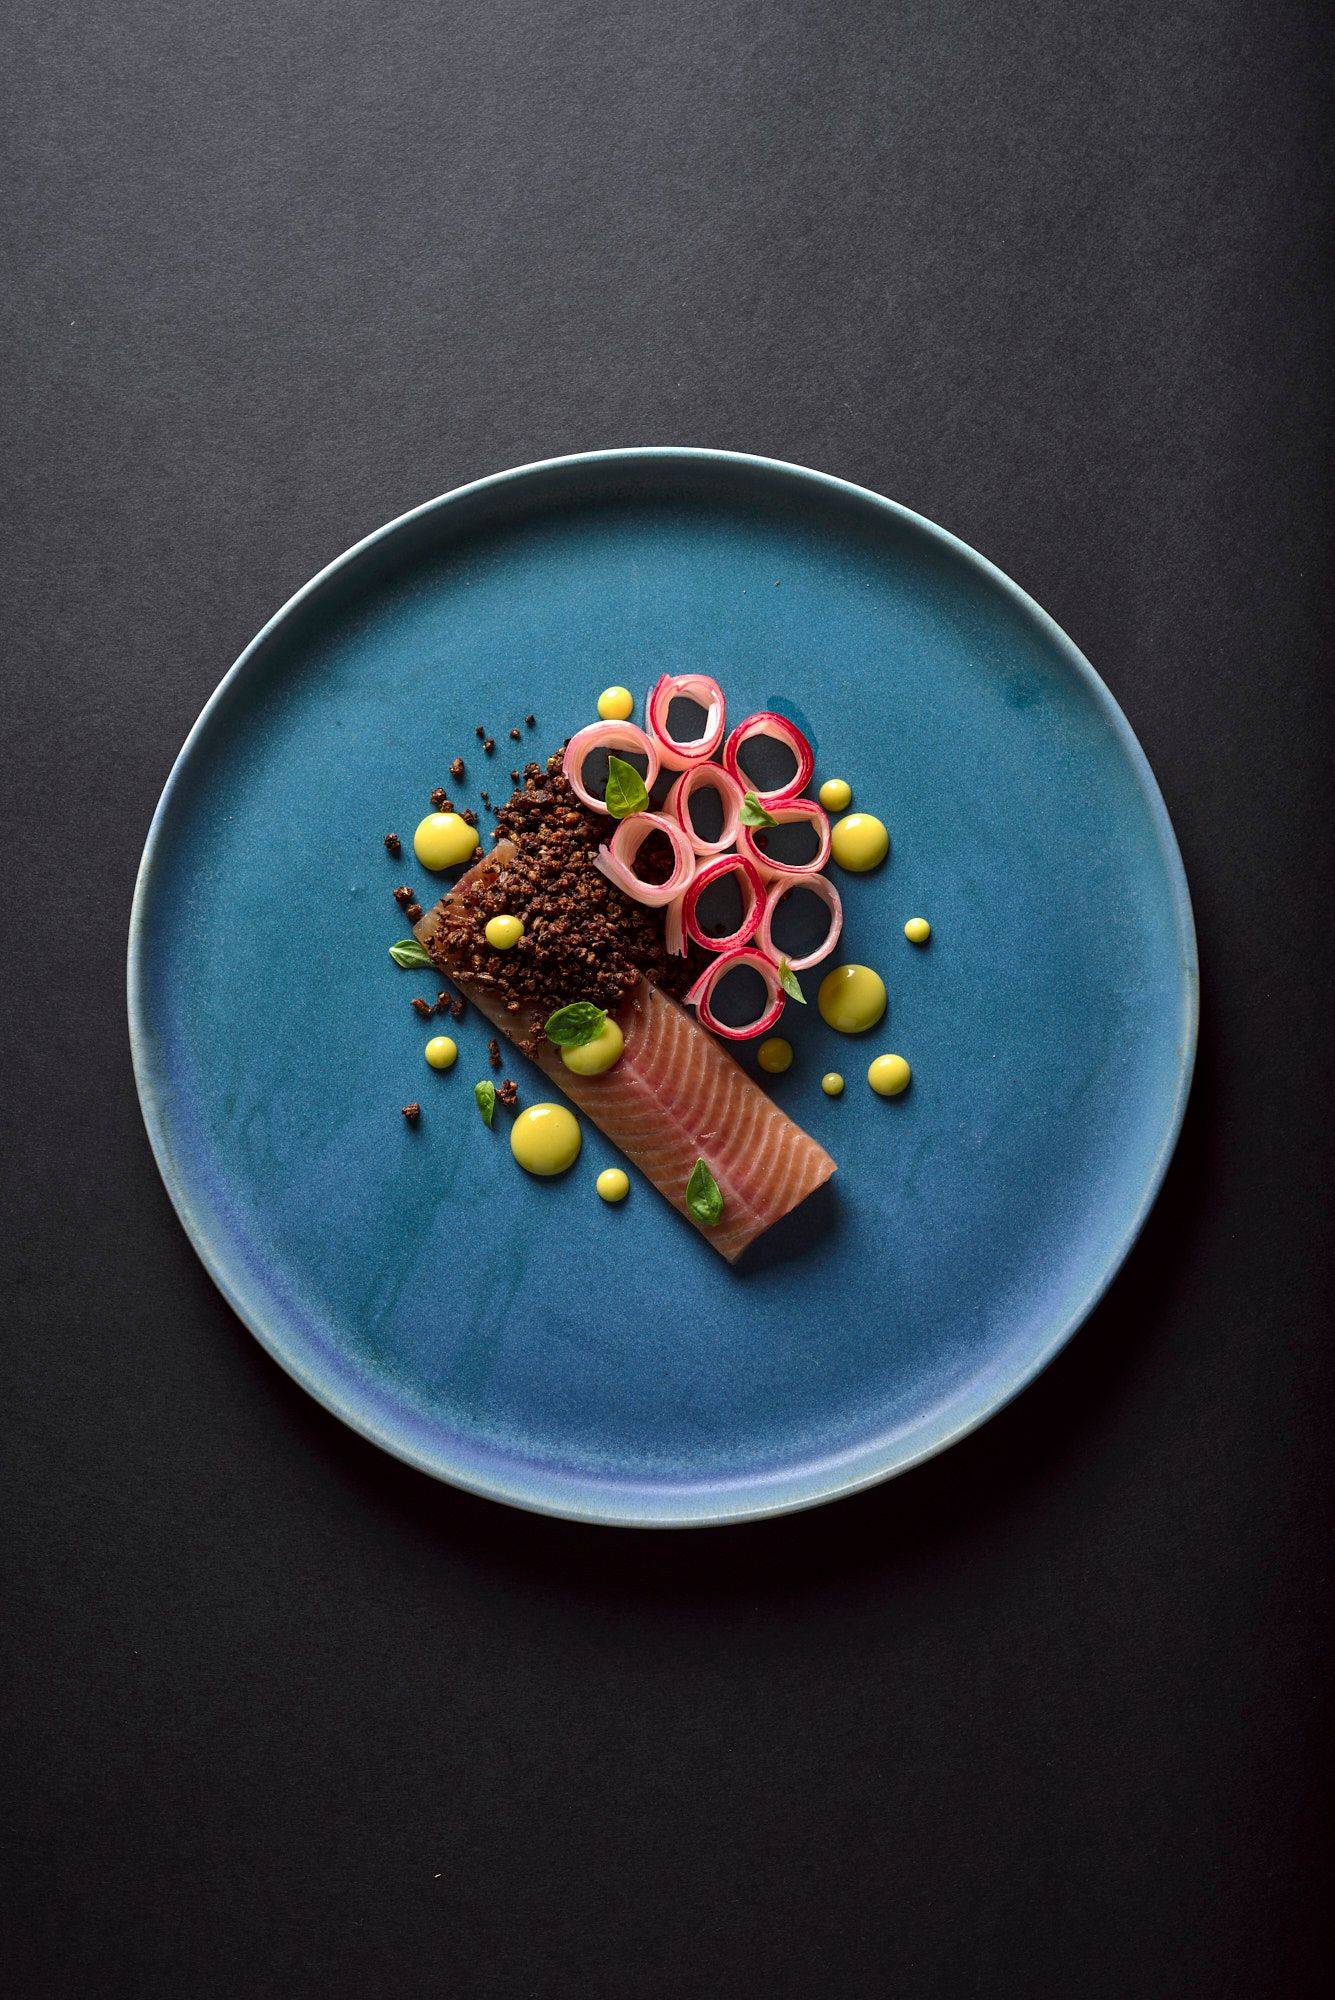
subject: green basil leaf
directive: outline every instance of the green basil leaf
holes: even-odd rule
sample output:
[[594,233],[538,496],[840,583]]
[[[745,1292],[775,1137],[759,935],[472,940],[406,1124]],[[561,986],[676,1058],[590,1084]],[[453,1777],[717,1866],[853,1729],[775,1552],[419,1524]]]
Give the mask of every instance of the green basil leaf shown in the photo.
[[763,828],[774,827],[779,823],[761,803],[756,793],[751,789],[744,793],[740,816],[741,823],[750,828]]
[[583,1046],[593,1041],[602,1033],[607,1021],[606,1011],[589,1002],[578,1001],[562,1007],[554,1012],[546,1022],[544,1032],[548,1040],[559,1047],[572,1048]]
[[715,1226],[721,1218],[724,1206],[723,1196],[705,1160],[698,1158],[688,1179],[685,1197],[687,1209],[693,1218],[708,1228]]
[[781,985],[785,993],[800,1004],[806,1005],[805,997],[795,974],[786,958],[781,957],[778,962],[778,972]]
[[396,965],[406,969],[428,969],[432,967],[433,961],[422,945],[414,938],[406,938],[389,946],[389,955]]
[[493,1123],[496,1101],[496,1092],[494,1084],[488,1080],[477,1082],[474,1088],[474,1096],[484,1123],[490,1128]]
[[609,753],[605,803],[605,810],[613,817],[623,819],[648,808],[649,796],[645,784],[635,768],[623,759]]

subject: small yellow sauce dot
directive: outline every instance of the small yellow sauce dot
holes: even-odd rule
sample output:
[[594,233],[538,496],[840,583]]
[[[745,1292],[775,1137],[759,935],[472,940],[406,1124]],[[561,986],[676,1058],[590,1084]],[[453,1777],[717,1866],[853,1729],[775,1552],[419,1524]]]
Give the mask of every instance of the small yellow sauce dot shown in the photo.
[[782,1074],[788,1070],[793,1060],[793,1050],[791,1044],[783,1037],[770,1037],[761,1043],[757,1052],[757,1061],[760,1068],[768,1074]]
[[885,1098],[900,1095],[907,1087],[911,1078],[910,1066],[902,1056],[892,1053],[885,1053],[873,1060],[867,1071],[868,1082],[875,1093]]
[[604,690],[598,699],[597,705],[599,717],[606,721],[625,721],[632,715],[634,707],[634,697],[625,686],[614,685]]
[[503,951],[513,948],[524,935],[523,925],[520,919],[512,915],[502,914],[490,918],[485,925],[485,938],[494,949]]
[[579,1155],[582,1137],[578,1123],[570,1111],[563,1106],[551,1103],[540,1103],[523,1110],[512,1124],[510,1138],[512,1153],[520,1166],[535,1176],[550,1177],[566,1172]]
[[827,1096],[836,1097],[842,1094],[844,1089],[844,1079],[838,1072],[829,1072],[822,1077],[821,1084],[822,1089]]
[[603,1201],[612,1204],[621,1203],[629,1193],[630,1183],[627,1175],[622,1169],[612,1168],[599,1173],[596,1182],[596,1190]]
[[457,813],[432,813],[425,817],[416,828],[413,841],[414,852],[419,863],[425,868],[437,872],[463,864],[471,858],[479,844],[479,833]]
[[427,1042],[424,1052],[427,1063],[435,1070],[447,1070],[455,1064],[458,1052],[455,1041],[449,1036],[436,1036]]
[[818,796],[821,804],[827,811],[844,813],[851,801],[852,795],[851,788],[847,781],[837,778],[832,778],[824,782],[820,787]]
[[860,812],[847,815],[834,824],[831,839],[831,851],[835,862],[849,872],[868,872],[883,861],[889,849],[889,835],[884,823],[874,815]]
[[925,918],[915,917],[908,920],[904,926],[904,934],[907,940],[916,945],[927,944],[931,934],[930,924]]
[[847,964],[837,967],[825,976],[818,991],[817,1003],[820,1014],[827,1024],[841,1033],[854,1034],[866,1032],[881,1019],[888,1001],[883,980],[875,971],[865,965]]
[[564,1066],[573,1073],[584,1076],[593,1076],[605,1073],[620,1059],[624,1049],[624,1037],[617,1023],[609,1018],[596,1038],[577,1047],[562,1048],[561,1055]]

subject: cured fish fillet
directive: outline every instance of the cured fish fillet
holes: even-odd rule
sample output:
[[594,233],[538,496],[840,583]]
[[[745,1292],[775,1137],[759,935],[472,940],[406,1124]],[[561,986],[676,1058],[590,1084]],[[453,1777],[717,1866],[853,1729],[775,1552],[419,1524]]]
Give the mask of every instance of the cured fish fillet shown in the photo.
[[[649,982],[643,981],[615,1013],[626,1043],[620,1062],[602,1075],[582,1078],[566,1068],[552,1044],[542,1042],[534,1059],[556,1086],[626,1155],[727,1261],[734,1263],[749,1244],[829,1179],[837,1165],[822,1147],[782,1112],[696,1020]],[[424,914],[414,927],[416,936],[481,1014],[512,1040],[522,1043],[541,1016],[528,1006],[512,1013],[503,998],[472,985],[465,974],[457,974],[437,941],[446,898]],[[695,1222],[684,1203],[687,1181],[698,1158],[704,1158],[724,1197],[723,1215],[712,1228]],[[503,841],[461,878],[451,896],[466,895],[484,871],[503,865],[512,849]]]

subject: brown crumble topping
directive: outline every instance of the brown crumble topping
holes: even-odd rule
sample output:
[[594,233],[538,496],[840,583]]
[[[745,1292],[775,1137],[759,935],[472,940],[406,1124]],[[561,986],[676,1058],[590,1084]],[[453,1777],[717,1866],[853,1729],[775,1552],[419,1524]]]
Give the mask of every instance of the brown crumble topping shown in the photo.
[[443,788],[438,786],[432,790],[429,796],[429,801],[435,810],[439,812],[451,812],[453,808],[452,803]]
[[489,756],[493,754],[495,749],[495,743],[493,738],[486,736],[483,741],[483,749],[485,754]]
[[421,920],[422,913],[422,906],[414,900],[406,905],[404,911],[405,916],[409,923],[414,924]]
[[521,740],[521,730],[517,727],[512,727],[509,731],[509,735],[510,739],[517,742]]
[[497,1088],[497,1099],[506,1109],[511,1109],[518,1103],[518,1088],[516,1083],[507,1077]]
[[462,995],[456,994],[449,1002],[449,1011],[452,1018],[457,1021],[462,1018],[465,1011],[465,1002]]
[[449,765],[449,773],[456,782],[464,780],[466,768],[462,756],[456,756]]
[[491,809],[491,800],[489,792],[482,788],[479,795],[485,807]]
[[487,1048],[489,1062],[492,1068],[497,1069],[501,1067],[502,1059],[498,1040],[494,1036],[488,1039]]
[[433,1011],[432,1005],[420,997],[414,997],[411,1002],[412,1009],[422,1018],[429,1018]]
[[418,1123],[421,1113],[421,1107],[419,1102],[414,1101],[402,1107],[402,1116],[410,1126],[414,1126]]
[[531,713],[525,716],[526,726],[531,729],[536,726],[536,717]]
[[517,786],[520,782],[520,773],[518,769],[512,769],[510,775],[512,783]]
[[[557,1007],[579,998],[613,1009],[627,998],[643,975],[676,995],[686,990],[702,959],[668,958],[663,941],[664,912],[630,901],[593,865],[598,848],[610,835],[608,819],[583,807],[565,779],[560,750],[543,766],[531,761],[525,768],[525,783],[497,813],[496,838],[514,844],[513,856],[482,871],[462,896],[457,892],[446,900],[432,948],[442,971],[498,1000],[511,1014],[530,1004],[543,1019]],[[497,914],[516,914],[524,924],[524,935],[513,949],[499,955],[482,942],[486,920]],[[642,851],[646,875],[653,874],[654,848],[648,841]],[[532,1054],[542,1036],[537,1026],[524,1039],[525,1051]]]
[[452,995],[447,991],[443,989],[438,995],[432,1011],[438,1014],[444,1015],[449,1013]]
[[388,853],[393,857],[397,857],[401,854],[402,848],[400,839],[397,833],[391,832],[385,835],[383,843]]
[[479,725],[475,729],[475,734],[480,741],[484,741],[486,737],[486,731],[483,726]]
[[393,898],[400,908],[405,908],[414,901],[414,892],[406,885],[401,885],[392,891]]

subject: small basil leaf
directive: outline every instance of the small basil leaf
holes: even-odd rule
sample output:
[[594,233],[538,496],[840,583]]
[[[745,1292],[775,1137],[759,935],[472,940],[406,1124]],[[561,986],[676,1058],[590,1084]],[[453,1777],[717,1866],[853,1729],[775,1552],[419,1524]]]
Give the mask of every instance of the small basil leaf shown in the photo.
[[724,1202],[721,1191],[704,1159],[698,1158],[688,1179],[685,1198],[688,1211],[692,1217],[706,1227],[716,1226],[723,1212]]
[[741,823],[750,828],[763,828],[774,827],[779,823],[761,803],[756,793],[751,789],[744,793],[740,816]]
[[396,965],[406,969],[428,969],[432,967],[433,961],[422,945],[414,938],[406,938],[389,946],[389,955]]
[[595,1040],[602,1032],[607,1020],[606,1011],[589,1002],[580,1001],[566,1005],[554,1012],[546,1022],[544,1032],[548,1040],[559,1047],[572,1048],[583,1046]]
[[493,1123],[496,1100],[496,1092],[494,1084],[488,1080],[477,1082],[474,1088],[475,1099],[484,1123],[490,1128]]
[[786,958],[781,957],[778,962],[778,972],[781,985],[785,993],[800,1004],[806,1005],[805,998],[795,973]]
[[640,775],[633,766],[621,758],[609,753],[605,801],[605,810],[613,817],[623,819],[646,809],[649,801],[648,791]]

